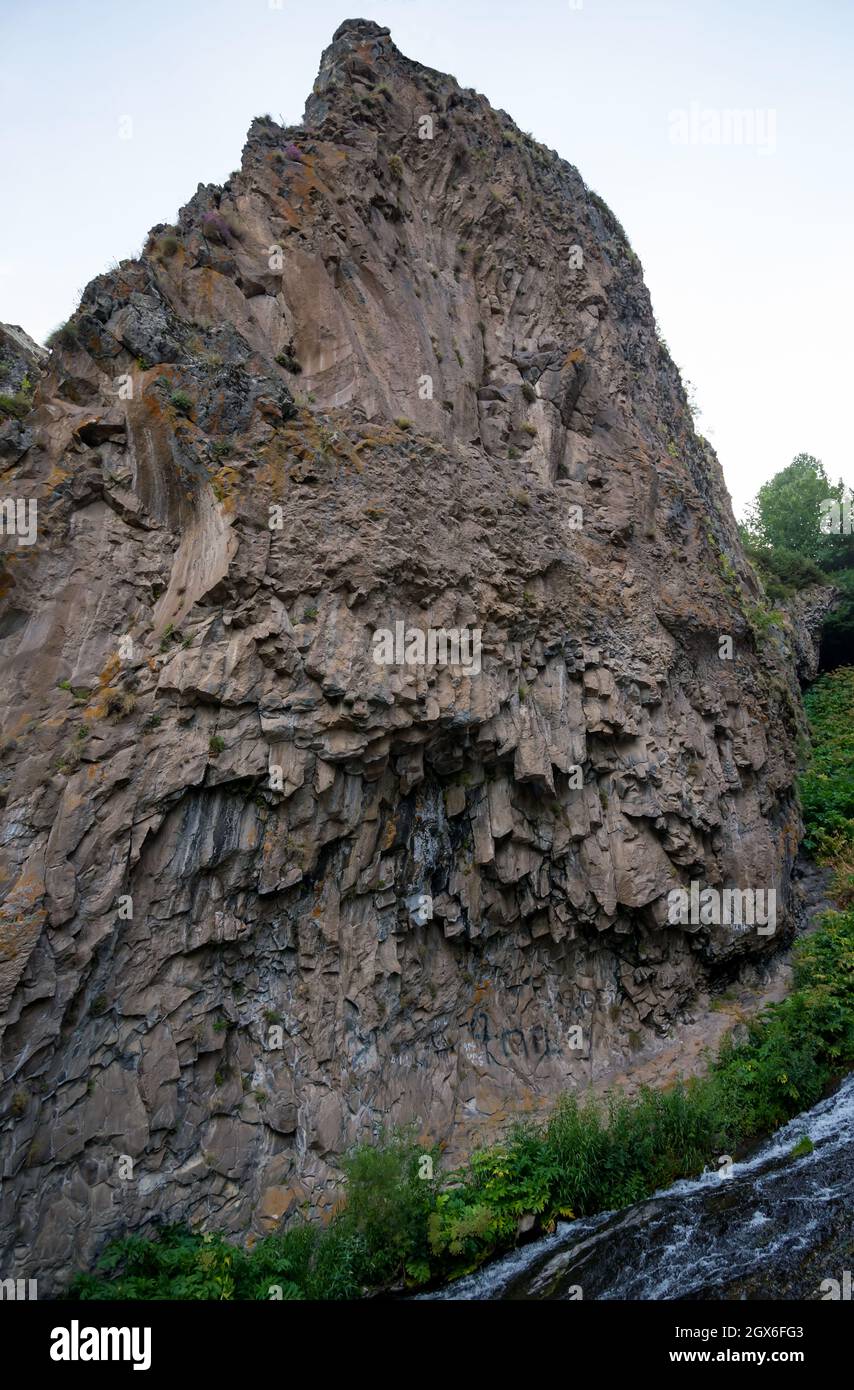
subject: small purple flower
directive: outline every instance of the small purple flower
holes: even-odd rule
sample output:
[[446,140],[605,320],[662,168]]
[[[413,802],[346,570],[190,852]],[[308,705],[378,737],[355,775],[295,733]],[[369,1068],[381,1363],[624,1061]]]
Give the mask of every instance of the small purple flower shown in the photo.
[[285,148],[284,153],[286,158],[294,162],[303,162],[304,156],[297,146],[293,143],[289,143]]
[[202,228],[206,236],[225,243],[233,241],[233,233],[226,219],[218,211],[207,211],[202,218]]

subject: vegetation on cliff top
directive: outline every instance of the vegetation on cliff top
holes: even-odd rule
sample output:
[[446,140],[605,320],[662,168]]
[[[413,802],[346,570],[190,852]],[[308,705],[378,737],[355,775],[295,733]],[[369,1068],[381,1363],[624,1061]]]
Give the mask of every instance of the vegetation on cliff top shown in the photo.
[[[437,1150],[429,1151],[411,1135],[396,1133],[358,1147],[344,1162],[346,1202],[326,1227],[306,1222],[268,1236],[246,1250],[217,1235],[168,1226],[151,1238],[131,1235],[108,1245],[94,1273],[77,1276],[69,1296],[86,1299],[349,1299],[377,1291],[457,1277],[516,1242],[522,1217],[533,1217],[539,1230],[551,1230],[557,1220],[624,1206],[720,1161],[815,1103],[834,1080],[854,1065],[854,906],[844,911],[832,914],[794,950],[794,988],[788,997],[758,1013],[740,1040],[727,1039],[705,1075],[663,1091],[643,1090],[634,1098],[562,1096],[547,1121],[518,1123],[504,1141],[476,1151],[457,1171],[441,1172]],[[806,697],[813,738],[813,758],[801,785],[809,846],[834,865],[851,902],[854,841],[854,669],[842,668],[820,679]]]
[[802,453],[761,487],[748,509],[741,531],[747,554],[757,568],[772,602],[784,601],[811,584],[835,585],[840,591],[840,599],[824,623],[822,657],[826,667],[847,662],[854,647],[854,524],[850,497],[842,479],[832,485],[820,460]]

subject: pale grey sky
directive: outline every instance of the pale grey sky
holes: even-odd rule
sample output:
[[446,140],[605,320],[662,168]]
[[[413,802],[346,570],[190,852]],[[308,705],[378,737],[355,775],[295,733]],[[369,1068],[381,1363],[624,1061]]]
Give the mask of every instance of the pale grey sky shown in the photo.
[[[221,182],[237,165],[249,120],[263,111],[296,123],[316,74],[321,51],[342,19],[358,14],[389,26],[400,50],[480,90],[527,131],[571,161],[618,215],[642,261],[661,329],[703,412],[699,424],[719,453],[737,513],[761,483],[803,450],[822,457],[831,475],[854,482],[848,403],[854,378],[851,149],[854,144],[854,106],[850,98],[854,21],[851,0],[490,0],[280,0],[38,0],[0,0],[0,150],[5,204],[0,223],[0,315],[41,339],[73,310],[83,285],[112,261],[138,252],[150,225],[172,219],[200,182]],[[751,112],[753,143],[735,144],[726,111]]]

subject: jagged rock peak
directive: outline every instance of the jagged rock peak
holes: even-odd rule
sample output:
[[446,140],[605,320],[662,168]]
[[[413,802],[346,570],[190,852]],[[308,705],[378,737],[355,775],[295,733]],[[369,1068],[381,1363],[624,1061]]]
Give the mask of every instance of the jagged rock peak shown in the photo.
[[328,109],[326,101],[330,88],[357,80],[372,82],[380,75],[384,76],[396,60],[402,60],[402,56],[392,42],[389,29],[363,19],[346,20],[335,32],[332,42],[322,54],[319,72],[306,106],[305,124],[322,123]]
[[[454,77],[427,67],[403,55],[393,42],[389,29],[370,21],[357,19],[345,21],[339,28],[322,56],[318,76],[305,107],[304,124],[309,128],[321,128],[336,105],[336,98],[356,96],[360,100],[367,100],[371,92],[380,92],[390,104],[393,92],[398,99],[418,100],[424,108],[426,96],[435,98],[440,91],[462,90]],[[368,99],[367,112],[371,109]],[[485,104],[485,98],[477,98]]]

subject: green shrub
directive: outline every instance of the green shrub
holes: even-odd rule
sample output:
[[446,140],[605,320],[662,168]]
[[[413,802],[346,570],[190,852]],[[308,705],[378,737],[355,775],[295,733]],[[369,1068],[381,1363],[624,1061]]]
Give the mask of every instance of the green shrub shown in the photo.
[[73,1283],[70,1296],[86,1299],[114,1298],[119,1300],[150,1299],[198,1300],[232,1298],[235,1292],[235,1266],[242,1271],[243,1255],[217,1234],[200,1235],[175,1226],[161,1228],[153,1238],[133,1234],[110,1243],[96,1265],[97,1275],[80,1275]]
[[389,1135],[381,1135],[375,1144],[364,1143],[356,1147],[342,1164],[346,1182],[347,1204],[339,1220],[339,1228],[364,1242],[367,1261],[361,1273],[366,1282],[379,1285],[407,1276],[417,1281],[429,1272],[428,1220],[435,1201],[436,1179],[420,1176],[422,1169],[438,1170],[438,1151],[418,1146],[408,1132],[394,1131]]
[[775,603],[790,597],[796,592],[813,584],[826,584],[831,582],[811,559],[790,550],[755,544],[748,541],[745,545],[746,554],[760,574],[768,596]]
[[185,415],[189,414],[192,407],[192,398],[184,391],[179,389],[172,392],[170,399],[171,406],[180,414]]
[[32,408],[32,388],[27,389],[23,388],[12,395],[0,394],[0,416],[19,418],[24,418]]
[[220,735],[213,735],[209,741],[209,750],[211,757],[217,757],[225,748],[225,741]]

